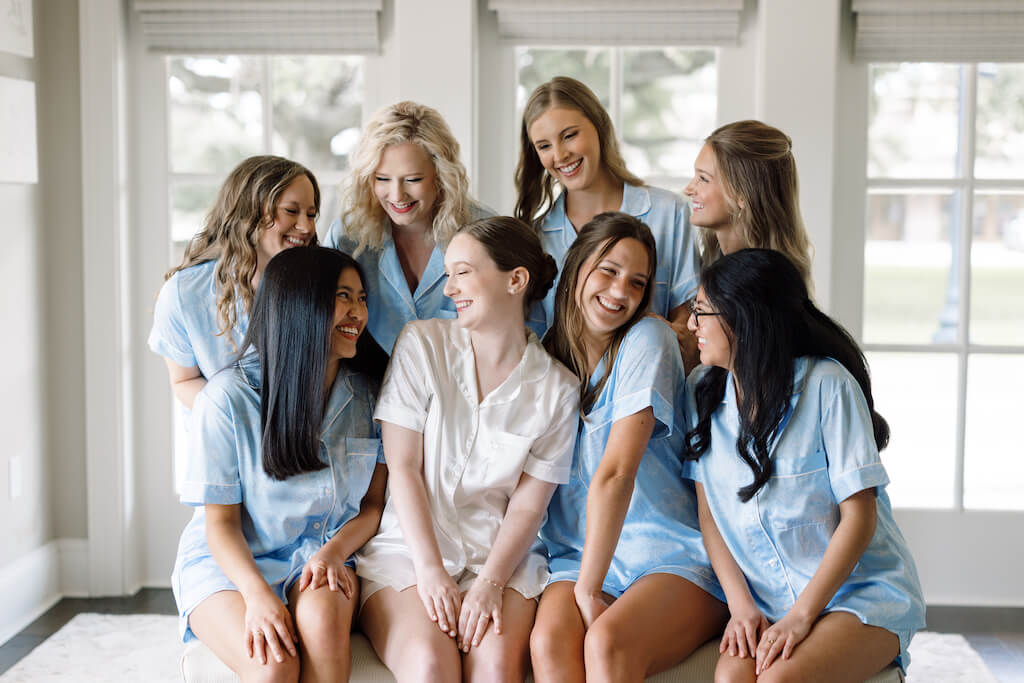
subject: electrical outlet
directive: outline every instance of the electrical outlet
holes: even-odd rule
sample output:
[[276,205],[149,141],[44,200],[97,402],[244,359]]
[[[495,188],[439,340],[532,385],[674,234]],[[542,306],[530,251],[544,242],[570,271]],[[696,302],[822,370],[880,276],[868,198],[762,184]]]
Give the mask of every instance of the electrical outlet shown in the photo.
[[18,499],[23,493],[23,455],[11,456],[9,461],[8,486],[9,500],[14,501]]

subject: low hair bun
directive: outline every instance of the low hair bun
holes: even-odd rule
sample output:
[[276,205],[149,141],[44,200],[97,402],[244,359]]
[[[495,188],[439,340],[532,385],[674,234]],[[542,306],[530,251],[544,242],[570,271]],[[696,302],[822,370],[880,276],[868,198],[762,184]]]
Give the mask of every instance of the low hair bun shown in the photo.
[[558,267],[556,262],[550,254],[544,253],[540,268],[536,274],[536,279],[532,287],[527,303],[532,303],[544,299],[554,284],[558,273]]

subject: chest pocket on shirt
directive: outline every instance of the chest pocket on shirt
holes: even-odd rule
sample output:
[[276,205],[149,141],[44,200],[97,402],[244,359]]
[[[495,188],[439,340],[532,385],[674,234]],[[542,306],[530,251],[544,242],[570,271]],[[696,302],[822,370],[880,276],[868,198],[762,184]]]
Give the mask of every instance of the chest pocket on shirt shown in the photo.
[[652,292],[651,305],[650,310],[654,313],[667,317],[671,309],[669,298],[669,291],[671,280],[669,269],[666,267],[656,269],[654,288]]
[[838,508],[832,496],[828,475],[826,452],[818,451],[774,460],[771,478],[762,491],[772,497],[772,504],[765,507],[764,515],[772,529],[779,530],[794,529],[802,527],[834,527],[838,520]]
[[490,485],[504,489],[510,494],[517,485],[533,442],[532,438],[505,432],[495,432],[488,437],[485,446],[488,454],[486,472],[486,477]]
[[375,468],[378,451],[379,440],[374,438],[345,437],[345,456],[341,464],[343,471],[343,485],[345,489],[338,494],[357,509],[369,486]]

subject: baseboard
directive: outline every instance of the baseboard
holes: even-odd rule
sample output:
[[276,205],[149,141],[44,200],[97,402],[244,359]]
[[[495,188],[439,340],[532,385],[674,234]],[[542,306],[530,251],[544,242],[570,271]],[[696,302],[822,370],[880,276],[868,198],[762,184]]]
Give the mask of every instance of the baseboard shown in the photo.
[[59,573],[61,594],[65,597],[89,597],[89,568],[88,541],[84,539],[58,539],[56,543],[59,551]]
[[0,568],[0,586],[4,587],[4,599],[0,601],[0,645],[6,642],[54,605],[61,599],[58,543],[52,541],[22,556]]

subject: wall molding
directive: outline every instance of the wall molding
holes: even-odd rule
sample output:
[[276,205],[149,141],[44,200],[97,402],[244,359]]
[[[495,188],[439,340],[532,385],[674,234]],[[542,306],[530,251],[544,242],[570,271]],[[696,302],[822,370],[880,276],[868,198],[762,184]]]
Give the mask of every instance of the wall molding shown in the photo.
[[0,600],[0,645],[6,642],[44,613],[64,597],[88,597],[88,541],[84,539],[58,539],[41,546],[0,568],[0,585],[3,589],[4,600]]

